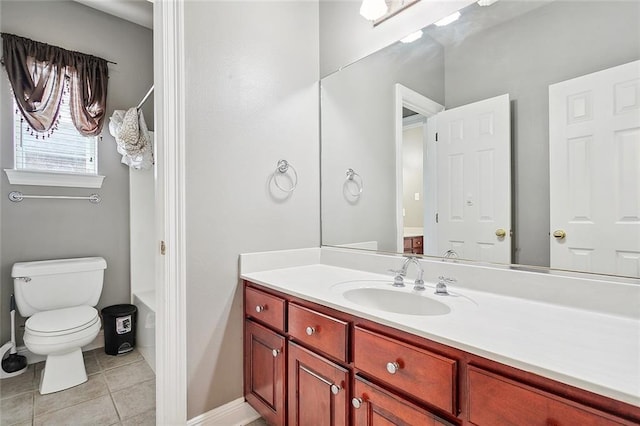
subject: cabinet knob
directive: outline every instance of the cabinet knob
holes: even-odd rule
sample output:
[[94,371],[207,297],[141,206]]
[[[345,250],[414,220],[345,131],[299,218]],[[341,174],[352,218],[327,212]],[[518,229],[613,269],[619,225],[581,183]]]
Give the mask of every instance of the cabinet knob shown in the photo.
[[337,395],[340,391],[341,388],[337,385],[336,384],[332,384],[330,388],[331,392],[333,395]]
[[309,336],[313,335],[316,331],[317,330],[313,327],[309,326],[306,329],[306,334]]
[[398,362],[388,362],[386,366],[387,371],[391,374],[395,374],[400,368],[400,366]]
[[353,407],[357,409],[358,409],[362,406],[363,400],[360,398],[354,397],[351,402]]
[[278,356],[281,352],[279,349],[272,349],[272,354],[274,358]]
[[266,308],[266,307],[262,305],[258,305],[255,307],[255,311],[258,313],[262,312],[267,309]]

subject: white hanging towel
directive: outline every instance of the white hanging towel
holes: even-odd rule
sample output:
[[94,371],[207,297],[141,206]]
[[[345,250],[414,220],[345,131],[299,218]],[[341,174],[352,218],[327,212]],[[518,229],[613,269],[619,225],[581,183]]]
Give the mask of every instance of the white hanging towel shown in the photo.
[[110,118],[109,129],[110,133],[115,138],[117,145],[117,150],[122,156],[121,162],[135,169],[148,169],[152,167],[153,161],[152,135],[147,128],[142,111],[135,108],[131,108],[126,111],[122,110],[115,110]]

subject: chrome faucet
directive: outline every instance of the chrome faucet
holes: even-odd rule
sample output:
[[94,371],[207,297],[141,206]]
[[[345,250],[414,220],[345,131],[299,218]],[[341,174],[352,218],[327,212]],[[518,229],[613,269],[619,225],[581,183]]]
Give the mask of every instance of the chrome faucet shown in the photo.
[[456,279],[444,277],[445,276],[439,276],[439,280],[436,286],[436,290],[435,290],[434,294],[439,295],[449,295],[449,293],[447,289],[447,284],[451,284],[452,282],[456,282]]
[[443,253],[442,260],[444,261],[448,259],[456,259],[459,257],[457,252],[451,248]]
[[404,277],[406,276],[408,268],[411,263],[415,264],[418,271],[418,275],[414,283],[414,290],[425,290],[423,277],[424,271],[421,266],[419,260],[415,257],[410,256],[406,258],[406,259],[401,269],[399,270],[390,270],[396,274],[394,281],[393,286],[398,287],[404,287]]

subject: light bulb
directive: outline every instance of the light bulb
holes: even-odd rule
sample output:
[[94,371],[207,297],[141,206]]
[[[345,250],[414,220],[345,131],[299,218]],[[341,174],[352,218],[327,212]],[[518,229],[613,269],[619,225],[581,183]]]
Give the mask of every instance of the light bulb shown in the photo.
[[363,0],[360,10],[361,15],[368,20],[373,21],[383,16],[387,11],[388,7],[385,0]]
[[441,26],[445,26],[451,23],[456,21],[460,18],[461,14],[458,11],[454,13],[436,22],[435,21],[435,25],[441,27]]
[[422,30],[418,30],[408,35],[399,41],[403,43],[410,43],[417,40],[421,38],[423,34]]

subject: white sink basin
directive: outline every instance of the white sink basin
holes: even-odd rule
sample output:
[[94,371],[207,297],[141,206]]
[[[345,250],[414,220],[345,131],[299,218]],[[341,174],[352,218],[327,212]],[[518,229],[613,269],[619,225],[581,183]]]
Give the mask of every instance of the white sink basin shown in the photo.
[[449,313],[452,310],[446,304],[430,298],[421,293],[412,292],[412,293],[390,288],[383,288],[377,287],[363,287],[346,290],[342,294],[346,300],[365,307],[388,312],[410,315],[419,315],[423,316],[442,315]]

